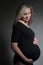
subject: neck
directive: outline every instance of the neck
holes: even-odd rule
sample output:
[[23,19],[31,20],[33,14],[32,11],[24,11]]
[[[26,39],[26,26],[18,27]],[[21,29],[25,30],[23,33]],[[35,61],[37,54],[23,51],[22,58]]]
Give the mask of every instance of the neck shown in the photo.
[[22,23],[26,26],[29,27],[28,23],[21,20],[18,21]]
[[28,25],[28,22],[22,20],[18,20],[21,22],[27,25]]

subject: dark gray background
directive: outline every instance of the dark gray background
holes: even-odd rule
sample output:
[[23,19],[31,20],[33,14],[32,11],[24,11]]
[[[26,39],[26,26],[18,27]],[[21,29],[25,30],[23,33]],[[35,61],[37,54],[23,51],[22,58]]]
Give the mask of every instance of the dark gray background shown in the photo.
[[22,2],[27,2],[32,5],[33,9],[33,16],[31,25],[30,25],[34,32],[35,32],[36,36],[37,38],[38,36],[39,42],[39,46],[41,50],[41,55],[39,59],[35,62],[34,61],[34,65],[42,65],[43,63],[43,0],[18,0],[14,1],[8,1],[4,2],[6,1],[1,1],[0,4],[0,65],[13,65],[13,59],[14,53],[11,49],[11,40],[12,26],[14,21],[16,10],[19,4],[24,3]]

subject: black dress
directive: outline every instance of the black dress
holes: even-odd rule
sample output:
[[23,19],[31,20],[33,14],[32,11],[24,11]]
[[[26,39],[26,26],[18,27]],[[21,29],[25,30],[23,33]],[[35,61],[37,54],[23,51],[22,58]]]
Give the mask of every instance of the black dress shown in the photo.
[[[11,42],[18,42],[18,46],[26,57],[33,59],[35,61],[39,58],[40,54],[40,49],[38,45],[33,44],[33,39],[34,41],[35,34],[32,29],[27,27],[23,24],[21,22],[17,22],[13,27],[12,35],[11,40]],[[22,60],[16,52],[15,51],[14,61],[13,59],[14,63],[15,63],[19,61],[24,62],[22,63],[28,64]]]

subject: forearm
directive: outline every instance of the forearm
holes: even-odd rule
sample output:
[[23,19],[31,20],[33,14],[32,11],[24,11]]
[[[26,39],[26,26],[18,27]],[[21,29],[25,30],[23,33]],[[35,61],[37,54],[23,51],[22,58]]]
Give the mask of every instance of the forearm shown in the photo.
[[15,51],[25,62],[27,59],[26,55],[25,57],[24,55],[20,49],[17,45],[13,45],[16,43],[12,44],[12,48],[14,52]]

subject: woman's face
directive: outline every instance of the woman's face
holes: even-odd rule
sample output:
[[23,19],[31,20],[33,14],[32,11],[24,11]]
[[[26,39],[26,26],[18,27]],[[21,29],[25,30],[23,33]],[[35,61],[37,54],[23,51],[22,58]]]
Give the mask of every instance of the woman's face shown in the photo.
[[22,20],[25,22],[29,22],[30,19],[32,14],[31,11],[31,9],[30,8],[26,8],[24,11],[23,15],[22,16]]

